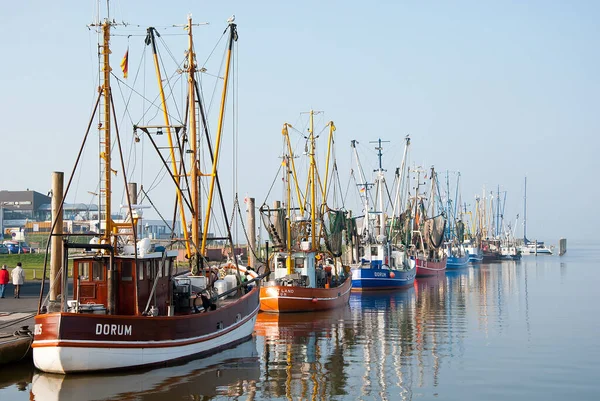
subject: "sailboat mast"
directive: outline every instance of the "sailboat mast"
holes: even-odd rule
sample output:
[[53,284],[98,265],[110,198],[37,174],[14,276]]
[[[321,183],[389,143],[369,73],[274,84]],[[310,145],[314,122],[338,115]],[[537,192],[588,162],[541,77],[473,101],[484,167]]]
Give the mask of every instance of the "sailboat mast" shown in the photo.
[[[103,121],[99,124],[101,132],[100,139],[100,159],[102,175],[100,194],[104,204],[104,223],[105,229],[103,238],[106,243],[111,243],[112,224],[111,213],[111,175],[112,171],[111,164],[111,100],[110,77],[111,69],[109,60],[110,56],[110,32],[111,24],[107,19],[102,23],[103,42],[101,46],[102,62],[102,79],[103,113],[102,115]],[[98,213],[102,214],[101,206]]]
[[219,158],[220,148],[222,136],[225,106],[226,104],[232,50],[234,41],[237,40],[237,32],[236,25],[232,20],[229,24],[230,34],[227,53],[222,96],[221,100],[219,118],[214,153],[214,158],[212,166],[212,170],[210,176],[211,178],[204,222],[202,237],[201,253],[205,255],[206,249],[207,239],[213,199],[214,195],[215,182],[217,175],[217,169]]
[[198,145],[195,97],[195,74],[196,70],[195,55],[193,48],[192,21],[191,15],[189,14],[187,27],[188,31],[188,75],[188,83],[189,103],[188,107],[189,113],[189,140],[191,153],[190,156],[190,184],[192,209],[191,230],[191,240],[196,247],[199,243],[199,212],[198,169],[199,162],[198,157]]
[[526,215],[526,209],[527,211],[526,203],[527,195],[526,197],[527,191],[527,178],[525,175],[525,180],[524,199],[524,204],[523,223],[524,227],[523,238],[523,245],[527,245],[526,226],[526,220],[527,222]]

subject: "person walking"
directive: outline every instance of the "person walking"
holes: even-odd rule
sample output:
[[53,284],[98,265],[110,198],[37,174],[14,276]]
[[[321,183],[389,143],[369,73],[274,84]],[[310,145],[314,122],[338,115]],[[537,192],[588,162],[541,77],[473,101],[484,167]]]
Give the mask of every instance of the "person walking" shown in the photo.
[[9,273],[7,269],[7,267],[4,263],[0,271],[0,298],[5,298],[4,294],[5,288],[9,281]]
[[23,271],[21,262],[18,262],[16,267],[11,271],[14,290],[14,298],[20,298],[20,287],[24,284],[25,276],[24,269]]

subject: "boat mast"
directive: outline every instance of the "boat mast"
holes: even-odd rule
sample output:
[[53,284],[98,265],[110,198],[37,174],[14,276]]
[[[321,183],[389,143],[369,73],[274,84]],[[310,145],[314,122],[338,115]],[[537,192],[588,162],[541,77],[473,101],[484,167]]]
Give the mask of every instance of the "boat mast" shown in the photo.
[[285,123],[282,130],[282,134],[284,137],[288,151],[289,157],[289,161],[291,165],[295,185],[295,189],[297,194],[299,205],[300,210],[303,212],[306,200],[302,196],[300,191],[296,172],[294,159],[294,155],[289,137],[289,132],[288,127],[292,127],[290,123]]
[[405,178],[405,173],[407,158],[408,150],[410,143],[410,137],[407,135],[405,138],[405,146],[401,166],[398,172],[398,180],[397,189],[394,202],[394,207],[392,213],[392,223],[390,227],[388,236],[390,236],[391,238],[392,228],[395,224],[397,209],[403,207],[403,196],[405,192],[404,189],[406,183],[409,179],[409,174]]
[[288,157],[284,156],[284,160],[286,168],[286,192],[287,198],[286,205],[287,209],[286,214],[286,249],[287,253],[286,262],[287,274],[293,274],[292,268],[291,245],[291,185],[290,181],[291,177],[291,172],[289,164],[291,156],[289,154]]
[[[112,171],[111,164],[111,98],[110,77],[111,69],[109,60],[110,58],[110,33],[111,23],[107,18],[102,24],[102,29],[103,41],[101,46],[102,64],[102,81],[101,88],[103,101],[101,119],[99,126],[101,132],[100,139],[100,163],[101,175],[100,194],[99,198],[101,204],[99,210],[100,215],[102,215],[102,203],[104,203],[104,223],[105,229],[102,238],[104,243],[115,245],[111,239],[112,229],[111,206],[111,175]],[[102,225],[98,228],[101,230]],[[114,241],[117,241],[115,236]]]
[[527,222],[526,215],[526,210],[527,210],[526,206],[526,202],[527,196],[526,197],[527,189],[527,178],[525,175],[525,181],[524,200],[524,204],[523,223],[524,227],[523,240],[523,245],[527,245],[526,228],[526,220]]
[[316,168],[315,155],[314,122],[314,111],[310,109],[310,121],[309,134],[310,150],[309,148],[310,156],[310,170],[309,174],[311,197],[311,250],[315,251],[317,250],[316,237],[316,193],[315,172]]
[[[198,167],[199,163],[197,130],[196,111],[195,86],[196,61],[193,47],[192,22],[192,18],[189,14],[187,27],[188,33],[188,58],[187,62],[188,66],[188,90],[189,96],[188,100],[189,120],[189,125],[190,161],[190,185],[192,206],[191,231],[191,240],[196,248],[199,243],[199,220],[200,212],[199,208],[198,173]],[[197,264],[200,258],[195,258]],[[188,242],[188,253],[189,251],[189,240]],[[194,272],[194,265],[192,269]]]
[[437,175],[436,174],[433,166],[432,165],[430,174],[431,180],[431,192],[430,190],[431,196],[431,202],[430,200],[431,206],[431,211],[430,218],[434,217],[435,213],[435,184]]
[[378,157],[379,167],[377,171],[377,179],[379,202],[379,229],[377,233],[379,235],[385,235],[385,227],[386,223],[385,221],[383,189],[384,184],[385,180],[384,175],[384,170],[382,167],[382,149],[383,151],[382,143],[390,141],[383,141],[379,138],[377,142],[370,142],[372,143],[376,143],[379,145],[375,148],[378,152]]
[[173,176],[177,183],[176,188],[177,202],[179,206],[182,226],[184,236],[187,255],[191,259],[192,254],[190,244],[189,233],[187,227],[187,222],[186,218],[182,192],[179,184],[181,177],[178,171],[177,160],[175,154],[175,148],[173,144],[172,134],[169,114],[168,112],[166,98],[163,86],[163,82],[159,63],[155,40],[155,34],[158,34],[153,26],[147,29],[147,34],[146,43],[151,45],[156,76],[158,85],[161,104],[169,148],[170,153],[171,165],[173,172]]
[[499,237],[501,232],[500,221],[500,203],[499,190],[499,186],[498,184],[497,191],[497,196],[496,215],[496,237]]
[[369,201],[369,194],[368,196],[369,185],[367,182],[361,165],[356,147],[358,141],[354,140],[351,140],[351,147],[353,148],[357,165],[359,176],[361,183],[358,184],[361,188],[359,188],[359,194],[362,187],[363,191],[363,196],[364,218],[362,234],[366,231],[370,236],[369,223],[370,220],[369,215],[369,208],[370,210]]
[[232,51],[234,41],[237,41],[237,26],[232,19],[229,23],[230,34],[227,53],[223,87],[221,102],[220,106],[219,119],[213,159],[212,170],[209,176],[211,177],[208,197],[202,235],[201,253],[204,255],[206,251],[207,238],[208,234],[214,192],[215,182],[217,175],[217,171],[223,127],[224,114],[226,102]]
[[327,193],[327,188],[329,173],[329,167],[331,154],[331,150],[333,143],[333,135],[336,129],[335,125],[331,120],[328,124],[329,128],[328,145],[325,174],[324,183],[322,191],[322,199],[325,201]]

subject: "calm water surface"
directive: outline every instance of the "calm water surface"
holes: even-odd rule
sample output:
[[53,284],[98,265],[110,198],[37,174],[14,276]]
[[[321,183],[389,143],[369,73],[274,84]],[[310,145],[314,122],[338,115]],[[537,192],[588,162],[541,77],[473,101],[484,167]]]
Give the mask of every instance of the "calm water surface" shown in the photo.
[[399,400],[404,399],[485,400],[512,399],[535,400],[600,400],[600,297],[597,290],[600,280],[600,245],[572,246],[566,256],[525,256],[522,261],[484,264],[430,279],[419,279],[413,288],[404,291],[372,294],[352,294],[349,306],[326,313],[279,315],[259,314],[255,338],[235,348],[205,359],[167,368],[116,375],[86,375],[60,376],[37,373],[29,364],[0,369],[0,400],[203,400],[216,399],[257,400],[261,399],[288,400]]

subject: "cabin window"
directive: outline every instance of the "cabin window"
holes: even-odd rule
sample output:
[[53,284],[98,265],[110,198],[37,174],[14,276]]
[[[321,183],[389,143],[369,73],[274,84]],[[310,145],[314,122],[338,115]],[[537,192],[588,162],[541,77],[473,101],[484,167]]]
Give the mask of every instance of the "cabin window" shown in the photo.
[[168,276],[170,273],[171,260],[172,259],[168,258],[165,260],[164,267],[164,276]]
[[122,261],[121,268],[121,280],[124,281],[132,281],[132,262],[130,261]]
[[79,270],[79,276],[81,280],[89,281],[89,273],[90,263],[88,262],[79,262],[78,266]]
[[378,256],[378,251],[377,247],[371,247],[371,256]]
[[162,260],[156,260],[155,263],[156,265],[157,277],[163,277],[163,270],[164,268]]
[[145,261],[144,263],[146,267],[146,278],[149,280],[153,280],[154,276],[153,271],[153,265],[152,261]]
[[144,279],[144,273],[143,262],[138,262],[137,268],[138,274],[138,280],[140,280],[140,281]]
[[92,273],[93,281],[102,281],[104,280],[103,267],[103,263],[97,262],[99,261],[94,261],[92,265]]
[[295,267],[296,269],[300,269],[304,268],[304,258],[295,258]]

